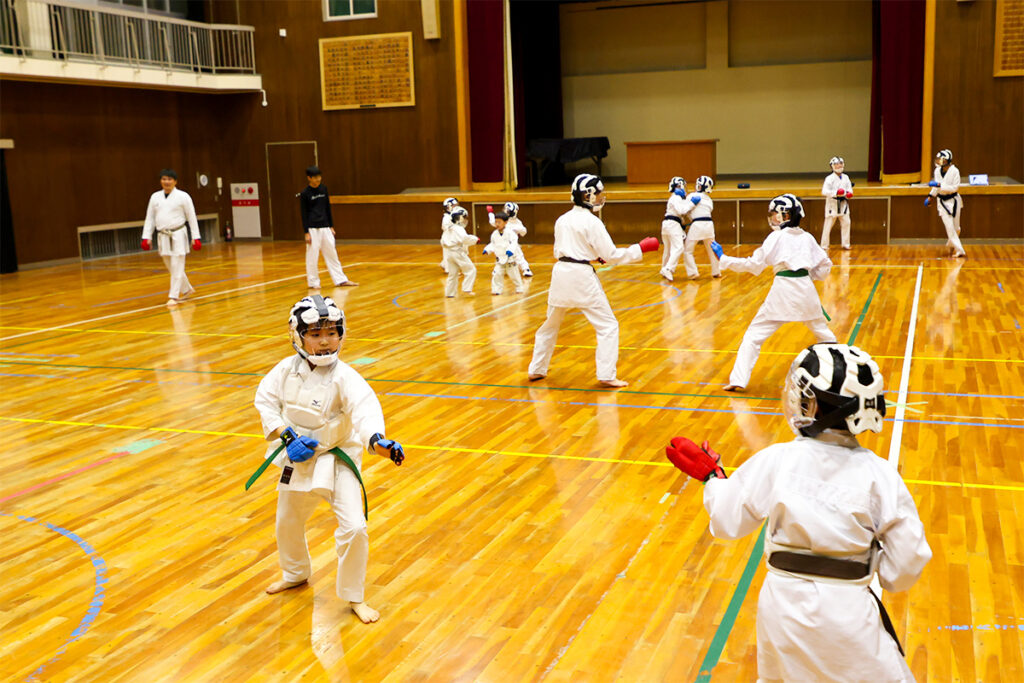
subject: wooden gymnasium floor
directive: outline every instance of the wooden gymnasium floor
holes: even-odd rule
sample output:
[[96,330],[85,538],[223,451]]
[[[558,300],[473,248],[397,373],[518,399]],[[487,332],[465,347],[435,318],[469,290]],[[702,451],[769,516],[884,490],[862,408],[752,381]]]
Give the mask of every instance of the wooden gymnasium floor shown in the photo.
[[[813,340],[801,325],[789,325],[766,344],[747,395],[722,393],[740,337],[772,279],[731,273],[712,282],[701,254],[702,279],[662,284],[654,254],[643,265],[612,268],[601,275],[621,324],[620,376],[631,382],[623,391],[602,390],[594,381],[593,332],[580,315],[568,316],[547,382],[527,386],[526,370],[551,270],[550,246],[526,246],[536,274],[524,295],[489,296],[487,259],[478,254],[477,297],[444,300],[437,246],[341,246],[347,272],[363,286],[333,292],[349,319],[342,356],[366,377],[382,401],[390,435],[404,442],[408,459],[401,469],[367,455],[371,547],[367,596],[383,615],[378,625],[363,626],[334,595],[333,521],[322,504],[308,526],[315,573],[310,586],[270,597],[262,589],[279,575],[273,530],[276,495],[273,474],[242,490],[263,451],[253,396],[259,377],[290,352],[284,325],[290,305],[305,294],[301,243],[232,244],[207,247],[187,261],[199,295],[175,311],[163,307],[168,278],[158,256],[147,254],[3,275],[0,410],[5,456],[0,463],[0,679],[59,681],[749,681],[755,679],[755,600],[764,575],[757,535],[732,543],[710,537],[699,487],[667,465],[661,448],[674,434],[711,439],[730,467],[790,433],[779,413],[778,393],[791,357]],[[839,341],[854,341],[878,359],[893,403],[882,434],[862,440],[882,457],[894,457],[918,504],[935,556],[910,592],[884,596],[918,681],[1024,681],[1024,247],[968,245],[968,261],[942,259],[940,246],[864,247],[833,253],[837,264],[821,291]]]

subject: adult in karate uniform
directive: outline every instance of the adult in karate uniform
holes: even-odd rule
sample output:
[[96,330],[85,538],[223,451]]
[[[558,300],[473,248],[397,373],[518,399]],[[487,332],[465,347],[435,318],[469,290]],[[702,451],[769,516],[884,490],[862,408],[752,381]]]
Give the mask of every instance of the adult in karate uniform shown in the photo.
[[534,350],[529,369],[529,381],[536,381],[546,377],[562,320],[569,310],[579,309],[595,329],[597,340],[595,356],[597,379],[602,385],[613,388],[625,387],[627,383],[617,377],[619,326],[592,263],[624,264],[640,261],[644,252],[657,251],[659,244],[656,238],[648,237],[627,248],[617,248],[600,218],[595,215],[606,202],[602,180],[595,175],[580,174],[573,181],[571,195],[574,206],[555,221],[553,254],[557,260],[553,267],[549,292],[547,318],[536,333]]
[[192,249],[198,251],[201,247],[200,232],[192,199],[186,192],[177,189],[177,173],[172,169],[163,169],[160,176],[161,190],[153,193],[150,198],[143,230],[141,248],[146,251],[152,249],[152,239],[155,231],[158,237],[158,250],[171,276],[167,305],[174,306],[195,291],[185,274],[185,258],[189,250],[189,229],[191,229]]
[[758,681],[873,682],[914,681],[883,603],[869,586],[875,576],[885,591],[907,591],[918,579],[932,555],[914,500],[896,468],[858,444],[856,435],[865,431],[881,432],[885,406],[882,375],[868,353],[844,344],[814,344],[801,352],[791,366],[782,395],[783,411],[797,439],[772,445],[751,456],[727,479],[718,456],[706,440],[700,448],[686,437],[673,438],[665,453],[680,470],[705,483],[702,502],[710,517],[710,533],[721,539],[738,539],[765,526],[764,552],[767,572],[758,600],[757,619]]
[[737,258],[724,255],[722,247],[715,241],[712,246],[724,269],[758,274],[768,267],[773,269],[775,277],[769,293],[743,336],[725,391],[742,391],[747,387],[762,344],[786,322],[804,322],[819,342],[833,342],[837,340],[828,326],[823,308],[813,281],[825,279],[833,264],[812,235],[802,230],[799,225],[804,215],[803,205],[793,194],[784,194],[772,199],[769,206],[769,221],[772,231],[763,244],[749,258]]
[[[352,610],[365,624],[379,620],[379,613],[363,601],[368,552],[368,539],[361,471],[363,449],[390,459],[399,466],[405,457],[400,443],[384,437],[384,419],[379,401],[367,382],[349,365],[337,359],[346,324],[344,316],[331,299],[317,295],[304,298],[294,305],[289,316],[289,331],[296,354],[283,359],[261,380],[254,400],[267,442],[282,441],[286,447],[273,462],[283,469],[278,484],[276,533],[282,577],[265,590],[272,594],[305,584],[311,575],[311,561],[305,538],[305,523],[321,498],[329,504],[336,520],[335,544],[338,557],[336,590],[339,597],[350,602]],[[277,443],[269,445],[263,458],[270,457]],[[337,447],[348,460],[333,453]]]

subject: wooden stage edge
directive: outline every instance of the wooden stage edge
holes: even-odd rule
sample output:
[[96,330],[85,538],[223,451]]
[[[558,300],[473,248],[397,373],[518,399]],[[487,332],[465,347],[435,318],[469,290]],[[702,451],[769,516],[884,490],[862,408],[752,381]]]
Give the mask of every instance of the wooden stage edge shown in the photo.
[[[448,196],[456,196],[464,206],[474,203],[501,203],[508,201],[531,203],[569,202],[568,184],[564,187],[554,186],[503,191],[460,191],[451,189],[446,191],[429,190],[391,194],[365,195],[340,195],[331,197],[331,204],[440,204]],[[738,189],[735,182],[723,181],[714,188],[712,199],[769,199],[783,193],[794,193],[802,199],[821,198],[821,184],[827,174],[823,173],[820,181],[774,179],[770,181],[751,180],[749,189]],[[648,184],[607,183],[606,188],[610,201],[665,201],[668,195],[667,184]],[[868,183],[856,180],[855,197],[868,198],[927,195],[930,188],[925,184],[894,184]],[[965,196],[990,195],[1024,196],[1024,184],[992,184],[985,186],[962,185],[959,192]]]

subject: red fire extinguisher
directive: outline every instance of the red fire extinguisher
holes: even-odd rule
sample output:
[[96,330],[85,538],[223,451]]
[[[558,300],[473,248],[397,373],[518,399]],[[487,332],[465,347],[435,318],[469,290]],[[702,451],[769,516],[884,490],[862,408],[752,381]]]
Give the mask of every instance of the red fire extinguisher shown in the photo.
[[230,243],[233,239],[233,233],[232,228],[230,222],[227,222],[225,232],[225,241]]

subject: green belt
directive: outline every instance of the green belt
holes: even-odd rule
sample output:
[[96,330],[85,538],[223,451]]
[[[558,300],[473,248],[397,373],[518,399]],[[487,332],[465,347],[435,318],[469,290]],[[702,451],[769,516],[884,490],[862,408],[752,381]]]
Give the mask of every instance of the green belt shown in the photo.
[[[785,270],[775,273],[775,277],[784,277],[791,278],[806,277],[810,275],[807,269],[800,269],[798,270]],[[821,309],[826,321],[831,321],[831,318],[822,305]]]
[[[359,471],[354,462],[347,454],[338,447],[334,447],[327,452],[334,454],[340,460],[352,471],[360,485],[363,494],[364,508],[364,517],[368,520],[368,502],[365,487]],[[283,444],[271,453],[249,479],[244,486],[247,491],[253,483],[261,476],[275,458],[285,446]]]

